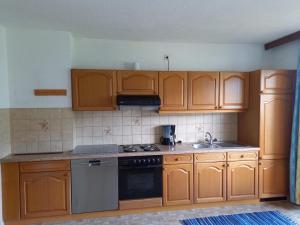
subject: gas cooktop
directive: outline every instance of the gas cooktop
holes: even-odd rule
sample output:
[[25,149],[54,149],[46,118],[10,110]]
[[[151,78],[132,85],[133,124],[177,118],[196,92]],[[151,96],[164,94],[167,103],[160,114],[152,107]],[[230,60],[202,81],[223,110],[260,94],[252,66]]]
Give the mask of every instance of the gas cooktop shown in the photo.
[[140,145],[120,145],[119,148],[119,152],[147,152],[160,151],[160,149],[154,144],[144,144]]

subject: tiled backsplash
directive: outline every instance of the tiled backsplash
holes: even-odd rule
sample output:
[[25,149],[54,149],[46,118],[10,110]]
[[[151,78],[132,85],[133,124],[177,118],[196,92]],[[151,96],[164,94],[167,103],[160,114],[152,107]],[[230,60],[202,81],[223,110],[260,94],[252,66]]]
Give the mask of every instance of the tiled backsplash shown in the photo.
[[176,115],[160,115],[152,109],[145,107],[123,107],[120,111],[110,112],[76,112],[76,138],[77,144],[105,144],[109,143],[124,144],[157,143],[158,144],[162,133],[160,125],[171,124],[175,124],[177,139],[186,142],[195,142],[204,139],[204,134],[208,131],[212,133],[214,137],[218,138],[220,140],[237,140],[237,115],[233,113],[227,114],[200,114]]
[[64,151],[71,150],[74,145],[74,113],[69,109],[11,109],[11,121],[12,153],[50,152]]
[[75,145],[88,144],[110,144],[108,143],[123,144],[158,143],[162,133],[160,125],[169,124],[175,124],[176,128],[177,140],[181,140],[184,142],[195,142],[204,139],[205,132],[209,131],[219,140],[237,140],[237,113],[213,114],[197,114],[175,115],[159,115],[153,108],[145,107],[123,107],[118,111],[86,112],[74,112],[70,109],[11,109],[11,117],[12,153],[21,153],[57,151],[64,151],[71,150]]
[[0,158],[1,158],[7,155],[11,152],[11,148],[10,127],[10,110],[8,109],[0,109]]

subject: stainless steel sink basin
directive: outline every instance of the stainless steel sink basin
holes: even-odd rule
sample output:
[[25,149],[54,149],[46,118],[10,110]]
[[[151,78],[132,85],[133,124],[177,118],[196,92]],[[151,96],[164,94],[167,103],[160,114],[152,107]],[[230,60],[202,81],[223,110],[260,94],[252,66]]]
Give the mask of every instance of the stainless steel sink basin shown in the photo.
[[219,143],[215,143],[211,145],[207,143],[198,143],[191,145],[194,147],[192,148],[199,149],[207,149],[212,148],[210,149],[221,148],[234,148],[243,147],[245,146],[236,143],[224,142],[217,142]]
[[219,148],[219,146],[215,144],[212,145],[204,143],[196,143],[198,144],[193,144],[193,148],[198,149],[215,148]]

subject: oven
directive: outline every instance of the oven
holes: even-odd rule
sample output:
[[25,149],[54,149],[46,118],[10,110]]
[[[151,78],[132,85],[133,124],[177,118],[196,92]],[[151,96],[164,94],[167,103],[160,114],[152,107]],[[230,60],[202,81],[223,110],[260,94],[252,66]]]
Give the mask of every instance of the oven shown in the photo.
[[141,157],[119,157],[119,200],[132,200],[152,198],[162,198],[162,156],[143,156]]

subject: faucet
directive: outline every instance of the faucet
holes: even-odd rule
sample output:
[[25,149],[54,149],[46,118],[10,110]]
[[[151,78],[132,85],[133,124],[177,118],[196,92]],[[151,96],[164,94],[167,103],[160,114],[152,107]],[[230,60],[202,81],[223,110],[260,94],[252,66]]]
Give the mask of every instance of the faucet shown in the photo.
[[217,140],[215,137],[214,139],[210,132],[206,132],[205,137],[205,141],[209,143],[211,145],[213,145],[214,142],[217,142]]

